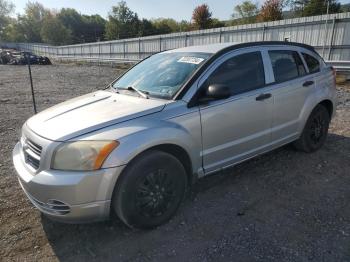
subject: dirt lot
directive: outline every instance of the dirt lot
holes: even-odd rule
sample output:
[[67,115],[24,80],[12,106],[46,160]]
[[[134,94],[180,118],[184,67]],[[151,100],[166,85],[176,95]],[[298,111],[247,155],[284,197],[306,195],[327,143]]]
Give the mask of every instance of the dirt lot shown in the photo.
[[[202,179],[194,186],[175,217],[167,224],[151,231],[130,230],[116,220],[92,224],[78,225],[69,225],[53,222],[42,216],[27,200],[17,182],[11,159],[11,151],[19,137],[20,128],[24,121],[33,114],[26,67],[18,66],[0,66],[0,261],[165,261],[350,261],[350,87],[339,87],[339,104],[336,117],[333,121],[327,143],[318,153],[309,154],[297,152],[287,146],[242,164],[228,171]],[[58,66],[33,66],[33,73],[39,111],[72,97],[89,92],[109,82],[118,72],[116,68],[83,66],[62,65]]]

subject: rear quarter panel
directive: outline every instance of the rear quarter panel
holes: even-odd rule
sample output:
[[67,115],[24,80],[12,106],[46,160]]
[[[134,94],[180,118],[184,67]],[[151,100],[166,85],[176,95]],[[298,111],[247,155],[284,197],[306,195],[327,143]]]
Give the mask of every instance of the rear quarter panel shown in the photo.
[[301,112],[300,118],[301,120],[298,129],[299,133],[302,132],[308,118],[312,111],[316,106],[316,105],[325,100],[330,100],[333,105],[333,116],[336,110],[336,90],[333,73],[330,67],[325,67],[320,70],[322,71],[313,75],[314,80],[315,84],[313,88],[313,92],[310,93],[306,99],[305,103]]

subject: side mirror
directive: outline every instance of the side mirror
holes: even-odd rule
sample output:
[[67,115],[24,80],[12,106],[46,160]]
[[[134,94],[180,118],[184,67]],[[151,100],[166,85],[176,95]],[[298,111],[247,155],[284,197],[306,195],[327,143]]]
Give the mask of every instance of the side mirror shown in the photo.
[[194,106],[207,104],[210,101],[217,100],[229,98],[231,95],[230,89],[228,86],[220,84],[212,84],[205,88],[201,88],[199,92],[195,95],[187,105],[189,108]]
[[208,86],[205,92],[205,96],[206,98],[216,100],[229,98],[231,94],[230,92],[230,88],[228,86],[221,84],[213,84]]

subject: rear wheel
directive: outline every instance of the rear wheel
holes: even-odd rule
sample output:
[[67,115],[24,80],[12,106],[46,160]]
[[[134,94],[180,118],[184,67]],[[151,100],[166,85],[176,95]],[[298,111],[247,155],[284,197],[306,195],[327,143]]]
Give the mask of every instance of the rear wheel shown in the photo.
[[187,183],[187,176],[184,168],[177,158],[167,153],[159,151],[147,151],[132,161],[123,173],[117,185],[112,204],[115,211],[120,219],[126,224],[131,227],[142,228],[152,228],[162,224],[169,220],[175,213],[183,199]]
[[307,121],[303,131],[299,139],[294,142],[294,146],[299,150],[306,152],[313,152],[321,148],[325,142],[327,137],[330,119],[329,111],[322,105],[317,105],[310,115]]

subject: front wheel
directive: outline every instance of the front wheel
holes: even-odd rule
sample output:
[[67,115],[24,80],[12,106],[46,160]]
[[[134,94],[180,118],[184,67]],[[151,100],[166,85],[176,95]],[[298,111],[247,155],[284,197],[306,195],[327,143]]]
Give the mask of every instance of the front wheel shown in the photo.
[[330,116],[327,109],[322,105],[318,105],[311,113],[307,121],[303,131],[299,139],[293,143],[297,149],[308,153],[313,152],[321,148],[325,142],[328,134],[329,123],[330,121]]
[[131,162],[121,176],[114,194],[112,202],[113,207],[119,218],[126,224],[131,227],[140,228],[152,228],[162,224],[169,220],[175,213],[179,206],[184,196],[187,183],[187,176],[184,168],[180,161],[170,154],[160,151],[147,151]]

